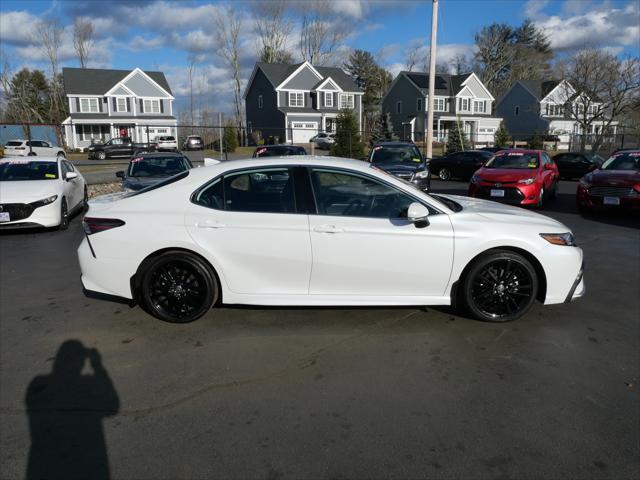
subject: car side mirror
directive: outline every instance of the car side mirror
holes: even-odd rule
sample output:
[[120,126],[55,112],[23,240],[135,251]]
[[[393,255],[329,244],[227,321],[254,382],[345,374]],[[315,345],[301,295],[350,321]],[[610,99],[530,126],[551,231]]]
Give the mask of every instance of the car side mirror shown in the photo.
[[115,173],[116,177],[124,179],[125,177],[125,175],[124,171],[118,171]]
[[65,180],[69,181],[70,180],[77,178],[78,176],[77,172],[67,172],[65,176]]
[[429,211],[427,207],[422,204],[417,202],[414,202],[409,205],[407,212],[407,216],[408,220],[412,222],[418,228],[423,228],[429,225],[428,217],[429,215]]

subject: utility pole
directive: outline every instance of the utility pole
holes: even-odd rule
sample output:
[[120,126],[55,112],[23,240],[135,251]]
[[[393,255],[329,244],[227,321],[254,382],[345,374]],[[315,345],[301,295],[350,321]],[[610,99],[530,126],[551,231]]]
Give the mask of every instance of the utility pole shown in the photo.
[[433,115],[434,99],[435,81],[436,59],[436,40],[437,30],[438,8],[438,0],[432,0],[432,18],[431,33],[430,56],[429,76],[428,95],[427,103],[428,107],[427,118],[427,144],[426,157],[431,160],[432,157],[433,131]]

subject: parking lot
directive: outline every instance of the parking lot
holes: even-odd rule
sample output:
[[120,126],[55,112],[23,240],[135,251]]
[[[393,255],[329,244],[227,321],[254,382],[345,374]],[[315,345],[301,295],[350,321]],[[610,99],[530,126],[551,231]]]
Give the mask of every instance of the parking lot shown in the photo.
[[[72,457],[52,460],[49,475],[58,478],[96,478],[96,471],[113,479],[277,478],[639,478],[640,442],[640,218],[621,215],[580,217],[575,210],[575,182],[561,182],[557,199],[546,204],[543,213],[568,224],[585,253],[587,296],[569,305],[535,306],[527,316],[508,324],[482,323],[458,316],[447,308],[299,308],[223,307],[188,325],[165,324],[130,306],[83,297],[75,251],[83,235],[79,216],[74,218],[68,231],[3,233],[0,240],[0,478],[23,478],[47,457],[55,458],[61,444],[73,445]],[[434,190],[464,195],[465,183],[433,181]],[[81,392],[70,398],[65,392]]]

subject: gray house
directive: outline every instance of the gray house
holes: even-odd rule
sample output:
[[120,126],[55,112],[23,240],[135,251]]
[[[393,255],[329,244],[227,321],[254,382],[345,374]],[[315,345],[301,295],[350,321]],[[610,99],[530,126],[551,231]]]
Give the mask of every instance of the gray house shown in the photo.
[[336,127],[336,118],[340,110],[346,108],[353,110],[361,130],[362,120],[362,92],[351,78],[341,68],[325,67],[315,67],[306,61],[296,65],[261,63],[256,63],[244,93],[247,125],[250,130],[261,132],[264,138],[271,136],[284,138],[287,142],[298,143],[308,143],[310,138],[319,132],[334,132]]
[[[441,141],[446,141],[449,130],[455,122],[459,122],[468,138],[475,142],[489,144],[493,142],[495,133],[502,119],[492,116],[492,103],[495,99],[474,73],[461,75],[436,74],[435,80],[434,111],[434,121],[433,125],[434,139]],[[396,133],[404,140],[421,141],[425,138],[427,129],[428,73],[401,71],[394,80],[382,102],[382,113],[389,113]]]
[[[597,98],[590,98],[584,93],[577,92],[567,80],[520,80],[513,85],[497,103],[496,112],[504,119],[505,125],[514,139],[526,139],[537,134],[558,136],[558,149],[569,149],[572,135],[591,134],[598,133],[602,127],[604,122],[600,120],[594,120],[590,125],[591,131],[583,132],[580,123],[576,121],[575,116],[582,117],[586,105],[586,116],[595,115],[601,112],[604,105]],[[618,122],[613,122],[611,126],[612,133],[615,134]]]
[[95,141],[128,136],[138,143],[153,140],[156,136],[177,134],[177,121],[173,114],[173,96],[164,74],[160,72],[145,72],[138,68],[131,70],[119,70],[63,68],[63,82],[70,115],[64,122],[66,143],[71,148],[84,148]]

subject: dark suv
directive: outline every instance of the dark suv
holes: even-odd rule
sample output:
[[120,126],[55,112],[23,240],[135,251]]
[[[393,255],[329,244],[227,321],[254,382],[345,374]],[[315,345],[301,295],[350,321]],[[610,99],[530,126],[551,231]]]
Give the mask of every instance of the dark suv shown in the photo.
[[429,190],[430,186],[430,175],[429,166],[426,160],[422,155],[420,151],[413,143],[397,142],[381,142],[374,145],[369,155],[368,160],[371,164],[397,177],[412,183],[422,190]]
[[306,151],[303,147],[291,145],[267,145],[259,147],[254,151],[253,158],[273,156],[305,155],[307,155]]

